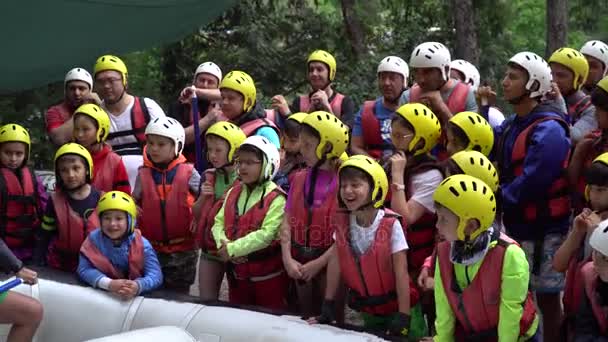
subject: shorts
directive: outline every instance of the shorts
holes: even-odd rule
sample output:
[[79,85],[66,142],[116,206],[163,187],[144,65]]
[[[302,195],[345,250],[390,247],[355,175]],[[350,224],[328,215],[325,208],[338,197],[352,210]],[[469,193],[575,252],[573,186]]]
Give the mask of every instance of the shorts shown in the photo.
[[157,253],[163,275],[165,288],[171,290],[183,291],[188,292],[195,279],[196,269],[198,258],[199,258],[197,249],[191,251],[177,252],[168,254],[162,253]]
[[4,301],[7,296],[9,292],[10,291],[6,291],[2,293],[0,293],[0,304]]
[[535,268],[535,241],[521,241],[521,247],[525,253],[529,264],[530,274],[530,280],[531,290],[538,293],[557,294],[563,290],[565,281],[564,273],[558,272],[553,269],[552,259],[558,249],[565,240],[566,235],[560,234],[547,234],[544,238],[542,245],[542,253],[537,260],[537,267]]

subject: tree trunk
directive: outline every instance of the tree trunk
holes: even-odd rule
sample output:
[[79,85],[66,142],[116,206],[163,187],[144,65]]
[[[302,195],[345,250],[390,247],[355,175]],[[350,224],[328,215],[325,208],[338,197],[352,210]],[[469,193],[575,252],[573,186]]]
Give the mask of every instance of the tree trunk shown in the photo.
[[567,45],[568,19],[568,0],[547,0],[546,3],[546,56],[549,56],[556,50]]
[[355,55],[358,59],[364,52],[364,35],[363,26],[358,16],[354,7],[356,1],[352,0],[341,0],[342,14],[343,14],[344,22],[349,39],[352,45],[352,48]]
[[479,65],[479,51],[477,33],[475,18],[475,12],[473,4],[473,0],[453,0],[453,12],[456,35],[456,42],[454,59],[464,59],[477,66]]

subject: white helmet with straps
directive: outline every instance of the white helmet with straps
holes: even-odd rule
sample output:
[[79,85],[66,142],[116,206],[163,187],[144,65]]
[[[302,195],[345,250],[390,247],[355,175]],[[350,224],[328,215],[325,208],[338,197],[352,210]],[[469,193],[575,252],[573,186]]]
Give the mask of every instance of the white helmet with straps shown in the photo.
[[[544,95],[551,91],[552,74],[549,65],[543,58],[532,52],[526,52],[528,51],[518,53],[509,60],[509,63],[513,63],[521,67],[527,71],[529,78],[525,88],[530,91],[529,97],[534,98]],[[532,88],[535,82],[538,82],[538,89],[532,91]]]
[[463,74],[465,83],[470,84],[474,91],[479,87],[480,81],[480,76],[479,72],[475,66],[471,63],[465,60],[459,59],[455,59],[450,64],[450,68],[459,71]]
[[604,64],[603,76],[608,75],[608,45],[601,41],[597,40],[592,40],[585,43],[580,50],[582,54],[590,56],[599,60]]
[[596,228],[594,229],[589,241],[590,246],[595,250],[599,252],[605,256],[608,256],[608,219],[600,222]]
[[75,81],[81,81],[86,83],[89,85],[89,89],[93,89],[93,82],[92,77],[86,69],[78,67],[72,69],[66,73],[64,80],[64,90],[68,83],[68,82]]
[[249,137],[242,143],[240,147],[247,146],[247,145],[252,146],[256,148],[262,152],[264,156],[264,160],[262,166],[262,171],[260,175],[260,181],[264,181],[273,179],[279,169],[280,165],[280,155],[278,150],[276,146],[265,137],[261,136],[254,136]]
[[172,140],[175,146],[175,156],[178,156],[182,151],[184,147],[185,141],[185,132],[183,126],[175,119],[170,117],[162,116],[164,117],[159,117],[151,121],[147,126],[145,130],[145,135],[151,134],[161,136],[168,138]]
[[218,79],[218,85],[222,78],[222,72],[218,65],[212,62],[208,61],[208,62],[201,63],[197,68],[194,74],[194,78],[195,78],[201,73],[206,73],[210,74],[214,76]]
[[445,81],[449,80],[449,70],[451,59],[450,53],[446,46],[441,43],[435,42],[426,42],[417,46],[413,51],[411,56],[409,65],[413,68],[438,68],[441,70],[442,76]]
[[391,72],[401,74],[403,77],[404,86],[403,84],[404,89],[408,87],[409,68],[407,63],[401,58],[397,56],[386,56],[379,64],[377,70],[377,74],[384,72]]

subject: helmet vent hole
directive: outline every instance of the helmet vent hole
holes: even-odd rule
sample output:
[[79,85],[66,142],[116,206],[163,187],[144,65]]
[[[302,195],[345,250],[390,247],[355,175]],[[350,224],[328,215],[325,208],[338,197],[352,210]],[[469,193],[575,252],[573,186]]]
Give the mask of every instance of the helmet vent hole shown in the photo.
[[449,190],[456,196],[458,197],[459,195],[460,197],[459,193],[454,187],[450,186]]
[[487,187],[484,185],[482,189],[482,194],[484,194],[484,196],[487,192]]
[[465,182],[463,180],[462,182],[461,180],[460,185],[462,189],[462,190],[466,192],[467,191],[467,187]]
[[432,60],[432,57],[428,55],[425,55],[425,59],[426,57],[427,59]]
[[416,51],[415,55],[418,56],[420,52],[420,49],[416,50]]
[[477,183],[475,182],[472,183],[473,191],[477,192],[475,191],[477,191]]
[[475,124],[475,121],[473,117],[469,116],[468,115],[469,122],[470,120],[472,124]]

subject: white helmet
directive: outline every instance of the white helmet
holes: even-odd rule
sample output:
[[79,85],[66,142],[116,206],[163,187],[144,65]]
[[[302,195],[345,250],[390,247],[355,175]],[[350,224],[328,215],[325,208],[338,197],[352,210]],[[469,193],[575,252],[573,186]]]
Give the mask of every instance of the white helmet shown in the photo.
[[445,45],[437,42],[426,42],[417,46],[413,51],[411,56],[409,65],[413,68],[439,68],[445,81],[449,80],[449,68],[451,60],[451,56],[449,51]]
[[608,219],[600,222],[593,232],[590,238],[589,243],[592,248],[597,251],[606,256],[608,256]]
[[580,50],[582,54],[590,56],[599,60],[604,64],[604,69],[603,76],[606,76],[608,73],[608,45],[607,45],[601,41],[597,40],[592,40],[585,43]]
[[391,72],[400,74],[403,76],[404,82],[403,89],[407,88],[408,84],[409,70],[408,64],[401,58],[396,56],[386,56],[379,64],[377,70],[377,74],[384,72]]
[[196,70],[194,74],[194,78],[195,78],[201,73],[206,73],[210,74],[214,76],[218,79],[218,85],[222,78],[222,72],[218,65],[214,63],[209,61],[210,62],[205,62],[199,65]]
[[[525,69],[528,73],[529,79],[526,85],[526,89],[531,91],[529,96],[529,97],[534,98],[544,95],[551,91],[552,74],[549,65],[543,58],[532,52],[520,52],[513,56],[509,61],[509,63],[513,63]],[[536,80],[539,84],[539,88],[535,91],[531,92],[532,87]]]
[[176,119],[169,117],[163,116],[155,119],[148,124],[145,130],[145,135],[151,134],[166,137],[170,139],[174,142],[175,148],[175,156],[178,156],[182,151],[184,147],[185,141],[185,132],[183,127]]
[[465,60],[459,59],[453,60],[450,64],[450,69],[459,70],[464,76],[464,82],[469,84],[472,86],[473,90],[477,90],[479,86],[480,82],[480,76],[479,72],[475,66],[471,63]]
[[81,81],[86,83],[89,85],[89,89],[93,89],[93,82],[92,77],[88,71],[83,68],[74,68],[67,72],[65,76],[64,83],[64,90],[68,83],[68,82],[75,81]]
[[262,152],[265,160],[263,162],[262,171],[260,175],[260,181],[264,181],[273,179],[279,169],[280,165],[280,155],[278,150],[276,146],[272,143],[265,137],[261,136],[250,136],[242,143],[240,147],[248,145],[256,148]]

